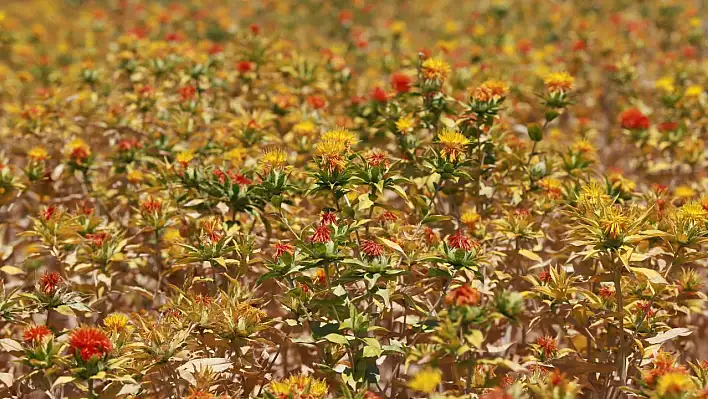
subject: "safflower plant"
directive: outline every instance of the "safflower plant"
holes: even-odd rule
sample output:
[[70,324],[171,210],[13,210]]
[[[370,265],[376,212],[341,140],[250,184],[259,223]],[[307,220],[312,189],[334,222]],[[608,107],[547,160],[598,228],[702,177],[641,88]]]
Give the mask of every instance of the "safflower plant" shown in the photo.
[[705,6],[697,1],[595,2],[499,1],[322,2],[308,1],[228,2],[219,0],[7,1],[0,11],[0,398],[261,398],[268,399],[485,398],[622,398],[683,399],[708,397],[708,351],[705,345],[708,220],[706,46]]

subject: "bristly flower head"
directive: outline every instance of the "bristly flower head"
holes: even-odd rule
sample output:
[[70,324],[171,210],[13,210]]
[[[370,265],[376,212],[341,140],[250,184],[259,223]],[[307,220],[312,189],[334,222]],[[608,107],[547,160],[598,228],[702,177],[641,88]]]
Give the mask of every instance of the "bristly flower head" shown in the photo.
[[497,101],[505,97],[509,89],[507,84],[501,81],[497,80],[489,80],[474,89],[473,90],[471,95],[474,100],[481,102]]
[[438,141],[443,147],[441,151],[442,155],[447,158],[451,162],[457,160],[460,155],[465,151],[466,147],[469,143],[469,139],[459,132],[445,128],[443,131],[438,134]]
[[112,313],[106,317],[103,321],[105,328],[110,332],[121,332],[125,330],[128,325],[129,321],[128,316],[122,313]]
[[277,259],[283,255],[283,254],[288,253],[292,254],[294,249],[294,247],[293,246],[286,243],[280,243],[280,242],[275,244],[274,248],[275,248],[274,258]]
[[263,150],[263,153],[259,161],[260,165],[267,171],[279,168],[286,164],[287,160],[287,156],[284,150],[280,148],[276,147],[268,147]]
[[467,285],[463,285],[448,293],[445,297],[445,301],[447,305],[462,306],[473,306],[478,304],[481,299],[479,291]]
[[422,64],[422,73],[424,78],[430,80],[436,80],[441,82],[445,80],[451,71],[450,65],[445,61],[440,58],[427,58]]
[[100,329],[92,327],[79,327],[71,333],[69,340],[70,351],[75,355],[79,355],[84,361],[88,361],[95,356],[101,358],[110,352],[113,348],[110,340],[104,331]]
[[383,255],[384,251],[384,246],[372,240],[362,240],[360,247],[361,252],[370,257],[377,257]]
[[461,230],[458,230],[455,234],[447,237],[447,241],[449,246],[453,248],[460,249],[465,251],[469,251],[473,249],[478,247],[479,245],[478,243],[470,239],[463,234]]
[[649,118],[645,115],[637,108],[631,108],[624,111],[620,114],[620,122],[623,128],[633,130],[649,129]]
[[325,224],[320,224],[316,229],[310,239],[314,243],[326,243],[331,241],[331,235],[332,233],[329,227]]
[[39,282],[40,289],[43,293],[47,295],[51,295],[55,291],[57,287],[63,283],[63,280],[58,272],[45,272],[40,278],[40,284]]
[[574,82],[574,78],[566,72],[553,72],[548,74],[544,78],[544,82],[548,91],[552,93],[557,92],[567,92],[572,90]]
[[310,376],[302,375],[293,375],[285,379],[271,382],[269,387],[271,392],[276,398],[281,399],[291,398],[292,399],[322,399],[328,392],[326,381],[317,379]]
[[37,343],[42,341],[45,337],[53,335],[51,331],[46,325],[35,325],[26,328],[23,333],[23,338],[26,343]]

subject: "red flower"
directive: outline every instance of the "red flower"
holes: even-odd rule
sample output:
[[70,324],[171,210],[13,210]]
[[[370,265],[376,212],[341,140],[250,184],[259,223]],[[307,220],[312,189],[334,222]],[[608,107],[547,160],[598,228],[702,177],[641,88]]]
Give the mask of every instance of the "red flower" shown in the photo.
[[39,283],[41,291],[47,295],[52,294],[56,289],[63,281],[61,277],[58,272],[45,272],[40,278],[40,283]]
[[398,219],[396,215],[394,213],[390,211],[387,211],[380,215],[380,219],[386,222],[394,222]]
[[46,221],[50,220],[56,212],[57,208],[55,205],[52,205],[47,207],[42,211],[40,213],[41,218],[45,220]]
[[249,61],[239,61],[237,64],[237,69],[241,74],[246,73],[251,71],[255,69],[255,64]]
[[274,247],[275,247],[275,251],[274,258],[277,259],[281,256],[286,252],[292,254],[294,249],[292,245],[281,243],[276,243]]
[[539,273],[539,280],[545,283],[549,282],[551,279],[551,275],[549,271],[548,270],[544,270]]
[[78,164],[82,164],[84,161],[88,159],[89,155],[89,154],[88,150],[84,147],[76,147],[78,148],[74,148],[70,154],[70,159]]
[[477,243],[463,235],[461,230],[457,230],[459,231],[455,235],[448,236],[447,241],[450,247],[464,250],[469,251],[474,248],[478,247]]
[[311,242],[316,243],[325,243],[331,241],[331,231],[326,224],[320,224],[317,228],[313,234],[311,238]]
[[182,101],[188,101],[192,99],[195,95],[196,93],[196,89],[195,87],[191,85],[186,85],[188,86],[181,87],[179,91]]
[[160,210],[162,206],[162,203],[158,200],[154,198],[151,197],[141,203],[141,206],[142,210],[148,213],[154,213]]
[[621,126],[627,129],[649,129],[649,118],[645,115],[637,108],[630,108],[621,113],[620,118]]
[[366,255],[371,257],[375,257],[383,255],[384,251],[384,247],[382,245],[371,240],[361,240],[360,250]]
[[261,32],[261,28],[259,24],[254,23],[250,25],[249,28],[252,34],[257,35]]
[[174,32],[172,33],[171,33],[166,36],[166,40],[170,42],[180,42],[184,39],[182,35],[178,33]]
[[75,355],[78,354],[84,361],[88,361],[94,356],[102,357],[112,350],[112,345],[106,333],[100,329],[92,327],[80,327],[72,332],[69,339],[70,352]]
[[339,22],[342,24],[347,25],[351,24],[354,16],[352,12],[348,10],[342,10],[339,15]]
[[475,289],[466,285],[463,285],[450,292],[445,296],[445,300],[446,304],[450,305],[461,306],[473,306],[480,302],[481,296],[478,290]]
[[109,236],[109,234],[105,232],[99,232],[95,233],[90,233],[85,235],[85,238],[93,245],[97,247],[103,246],[103,245],[105,241]]
[[23,338],[26,343],[35,343],[39,342],[46,336],[52,335],[51,330],[45,325],[36,325],[31,327],[26,328],[23,333]]
[[663,133],[675,131],[678,127],[678,123],[674,122],[664,122],[658,125],[658,130]]
[[335,213],[329,211],[325,211],[321,216],[321,224],[325,225],[329,225],[334,224],[337,222],[337,217]]
[[369,391],[368,391],[364,394],[363,399],[383,399],[381,396],[373,392]]
[[223,52],[224,51],[224,47],[218,44],[214,44],[210,47],[209,52],[210,55],[215,55]]
[[573,51],[581,51],[585,49],[586,45],[585,41],[581,39],[580,39],[576,41],[575,41],[572,47]]
[[250,185],[252,182],[252,180],[241,174],[233,174],[229,171],[229,175],[231,178],[233,183],[235,183],[239,185]]
[[612,289],[606,286],[601,286],[598,292],[599,296],[605,299],[608,299],[614,297],[615,293],[616,292]]
[[386,167],[390,166],[385,152],[373,152],[367,159],[368,164],[371,166],[376,167],[383,164]]
[[371,91],[370,96],[373,100],[380,103],[384,103],[388,101],[388,95],[385,90],[380,87],[381,86],[377,86]]
[[556,352],[558,348],[557,343],[555,339],[549,336],[542,336],[537,339],[537,344],[543,350],[545,355],[549,356]]
[[324,97],[315,95],[311,95],[307,97],[307,103],[313,108],[317,110],[317,109],[321,109],[325,107],[326,103],[326,101]]
[[391,85],[394,90],[398,93],[405,93],[409,92],[411,88],[412,80],[409,76],[403,73],[394,73],[391,77]]

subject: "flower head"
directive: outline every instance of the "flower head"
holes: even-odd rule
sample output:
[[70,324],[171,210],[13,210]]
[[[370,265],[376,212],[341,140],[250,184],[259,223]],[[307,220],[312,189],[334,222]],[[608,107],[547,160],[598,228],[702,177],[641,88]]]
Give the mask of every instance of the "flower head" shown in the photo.
[[274,147],[267,147],[263,152],[259,162],[266,170],[270,170],[279,168],[286,164],[287,156],[284,150],[280,148]]
[[441,153],[445,157],[451,162],[458,159],[459,156],[465,151],[466,147],[469,143],[469,139],[457,131],[445,128],[443,131],[438,134],[438,140],[443,146]]
[[125,330],[128,324],[129,320],[128,316],[122,313],[112,313],[106,317],[103,321],[103,323],[106,329],[111,332],[121,332]]
[[74,330],[69,337],[69,345],[71,353],[79,356],[85,361],[89,361],[92,357],[96,356],[100,358],[109,353],[113,348],[110,340],[104,331],[98,328],[92,327],[81,327]]
[[274,258],[277,259],[285,253],[289,253],[292,254],[294,249],[293,246],[285,243],[280,243],[280,242],[275,244],[274,248],[275,248]]
[[440,370],[434,369],[426,369],[419,372],[409,381],[408,385],[411,389],[429,394],[436,390],[438,386],[442,381],[442,375]]
[[451,71],[450,65],[445,61],[440,58],[427,58],[422,64],[422,73],[425,79],[431,80],[444,81],[447,77]]
[[276,398],[281,399],[289,398],[294,399],[320,399],[327,395],[328,391],[326,382],[312,377],[299,374],[301,375],[293,375],[283,380],[271,382],[269,387],[271,392]]
[[53,294],[57,287],[63,283],[63,280],[58,272],[45,272],[40,278],[39,286],[41,291],[47,295]]
[[395,73],[391,75],[391,85],[396,92],[397,93],[405,93],[409,92],[411,88],[412,80],[408,75],[398,72],[400,73]]
[[35,326],[28,327],[24,330],[23,334],[23,338],[26,343],[37,343],[42,341],[45,337],[53,335],[51,331],[46,325],[33,325]]
[[554,72],[547,74],[544,78],[544,82],[548,91],[552,93],[557,92],[567,92],[572,90],[574,82],[574,78],[566,72]]
[[371,240],[362,240],[361,242],[360,249],[363,253],[370,257],[377,257],[383,255],[384,251],[383,245]]
[[314,243],[323,243],[330,242],[332,233],[329,227],[325,224],[320,224],[316,229],[310,239]]
[[402,115],[395,123],[396,128],[399,133],[404,134],[410,133],[415,125],[415,120],[411,114],[406,115]]
[[30,150],[27,154],[30,159],[34,161],[41,161],[48,160],[49,158],[48,152],[43,148],[41,147],[35,147]]
[[633,130],[648,129],[650,123],[649,118],[645,115],[637,108],[631,108],[624,111],[620,114],[620,122],[622,127],[628,129]]
[[465,251],[469,251],[479,246],[478,243],[470,239],[463,234],[461,230],[458,230],[455,234],[447,237],[447,241],[449,246],[453,248],[460,249]]
[[473,306],[478,304],[481,298],[479,291],[467,285],[463,285],[448,293],[445,297],[445,301],[447,305],[462,306]]

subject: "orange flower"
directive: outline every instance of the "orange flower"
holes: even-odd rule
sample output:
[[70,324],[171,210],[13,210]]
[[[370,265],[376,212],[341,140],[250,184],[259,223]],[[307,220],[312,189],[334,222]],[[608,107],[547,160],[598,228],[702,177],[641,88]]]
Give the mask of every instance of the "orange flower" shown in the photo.
[[635,130],[642,129],[648,129],[650,123],[649,118],[645,115],[637,108],[631,108],[622,112],[620,116],[620,121],[623,128]]
[[64,281],[61,277],[58,272],[45,272],[40,278],[40,287],[41,291],[47,295],[51,295],[56,289]]
[[52,334],[51,330],[45,325],[37,325],[26,328],[23,333],[23,338],[26,343],[36,343],[42,341],[43,338]]
[[461,306],[473,306],[479,303],[481,296],[479,291],[467,285],[464,285],[457,288],[450,292],[446,295],[445,300],[446,304],[450,305]]
[[361,240],[360,250],[366,255],[371,257],[375,257],[383,255],[384,251],[384,247],[382,245],[375,242],[371,240]]
[[71,334],[69,340],[70,352],[75,355],[79,355],[84,361],[89,361],[92,357],[96,356],[100,358],[109,353],[113,348],[109,338],[103,330],[92,327],[81,327],[74,330]]

